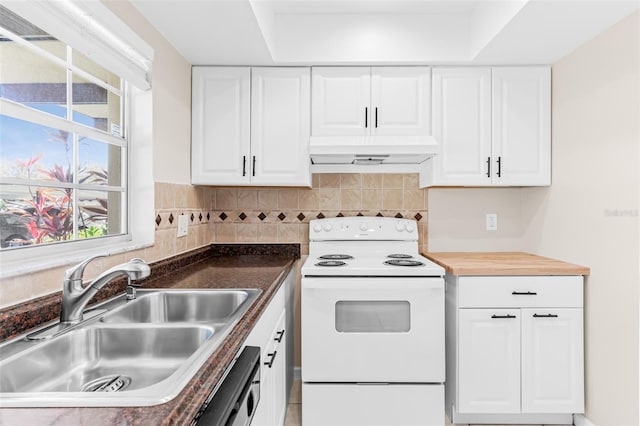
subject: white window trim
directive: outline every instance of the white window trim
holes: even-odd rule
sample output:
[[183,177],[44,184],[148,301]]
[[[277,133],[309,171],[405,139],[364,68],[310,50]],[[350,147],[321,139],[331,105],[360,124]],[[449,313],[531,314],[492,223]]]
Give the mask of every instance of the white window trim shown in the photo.
[[94,61],[144,90],[151,88],[151,65],[154,53],[153,49],[99,0],[32,0],[28,1],[0,0],[1,4],[34,24],[54,37],[76,49]]
[[[132,87],[130,94],[129,106],[126,110],[129,136],[128,184],[128,233],[124,235],[87,240],[62,242],[49,245],[24,247],[0,252],[0,279],[4,279],[41,271],[52,268],[74,264],[95,255],[110,255],[142,249],[153,245],[155,233],[154,218],[154,195],[152,135],[152,90],[144,91]],[[135,121],[129,118],[135,116]]]
[[[125,204],[127,211],[127,233],[123,235],[21,248],[0,252],[0,279],[13,277],[75,263],[95,255],[109,255],[141,249],[153,245],[155,237],[152,123],[151,65],[154,53],[153,49],[104,5],[98,0],[45,0],[23,1],[0,0],[2,4],[101,65],[134,84],[123,86],[124,97],[129,99],[123,120],[129,143],[108,134],[39,111],[34,121],[29,107],[9,102],[0,102],[3,114],[19,117],[26,114],[36,123],[86,135],[116,145],[125,146],[129,151],[123,167],[127,168],[127,197]],[[88,75],[89,80],[111,91],[116,89]],[[61,61],[47,52],[38,52],[55,63]],[[74,67],[73,71],[86,77],[84,72]],[[68,68],[70,64],[59,63]]]

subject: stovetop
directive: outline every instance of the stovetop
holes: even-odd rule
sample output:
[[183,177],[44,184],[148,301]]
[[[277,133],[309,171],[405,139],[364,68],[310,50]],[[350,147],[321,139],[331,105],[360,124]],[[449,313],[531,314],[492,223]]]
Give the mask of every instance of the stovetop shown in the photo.
[[326,260],[317,255],[310,255],[302,267],[302,276],[309,276],[427,276],[444,276],[444,269],[428,259],[418,254],[412,254],[410,258],[395,259],[389,258],[383,255],[354,255],[352,259],[336,260]]
[[311,220],[309,231],[309,256],[301,269],[304,276],[444,276],[444,269],[419,254],[417,223],[413,220],[405,219],[370,217],[344,217],[316,220]]

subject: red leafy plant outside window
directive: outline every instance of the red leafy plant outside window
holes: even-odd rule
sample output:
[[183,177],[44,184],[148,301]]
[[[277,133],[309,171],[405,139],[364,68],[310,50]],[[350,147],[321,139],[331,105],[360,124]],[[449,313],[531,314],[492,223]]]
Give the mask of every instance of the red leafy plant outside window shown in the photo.
[[[29,186],[28,190],[30,198],[18,203],[12,211],[29,220],[24,224],[32,238],[28,241],[21,241],[16,245],[31,244],[39,244],[73,239],[73,195],[76,190],[69,188],[56,188],[52,187],[36,188]],[[23,170],[27,177],[32,178],[38,171],[40,179],[64,183],[74,183],[74,175],[69,156],[71,151],[70,146],[71,134],[61,130],[50,133],[54,140],[65,143],[67,154],[67,168],[56,163],[52,168],[43,168],[38,165],[39,161],[44,157],[44,152],[26,160],[17,160],[18,166]],[[108,203],[106,198],[93,198],[90,204],[78,200],[79,211],[77,216],[78,224],[78,239],[99,237],[107,234]],[[108,171],[103,168],[95,168],[79,167],[78,172],[78,184],[105,185],[108,181]]]

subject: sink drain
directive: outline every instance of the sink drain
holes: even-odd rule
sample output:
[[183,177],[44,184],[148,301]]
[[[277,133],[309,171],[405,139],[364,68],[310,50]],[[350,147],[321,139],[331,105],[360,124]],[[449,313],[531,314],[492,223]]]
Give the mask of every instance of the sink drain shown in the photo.
[[127,376],[121,375],[111,375],[98,378],[86,384],[82,388],[82,392],[116,392],[124,390],[129,386],[131,382],[131,378]]

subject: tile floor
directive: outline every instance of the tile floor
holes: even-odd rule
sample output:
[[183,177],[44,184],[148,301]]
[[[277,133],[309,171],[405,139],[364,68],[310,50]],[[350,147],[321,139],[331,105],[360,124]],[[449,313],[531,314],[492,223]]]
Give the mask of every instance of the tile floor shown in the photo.
[[285,421],[285,426],[301,426],[301,379],[296,379],[293,383]]
[[[301,381],[297,378],[293,383],[289,403],[287,409],[287,414],[284,426],[302,426],[301,417]],[[495,425],[464,425],[460,424],[452,425],[447,417],[445,415],[445,426],[497,426]],[[545,426],[543,425],[498,425],[501,426]]]

